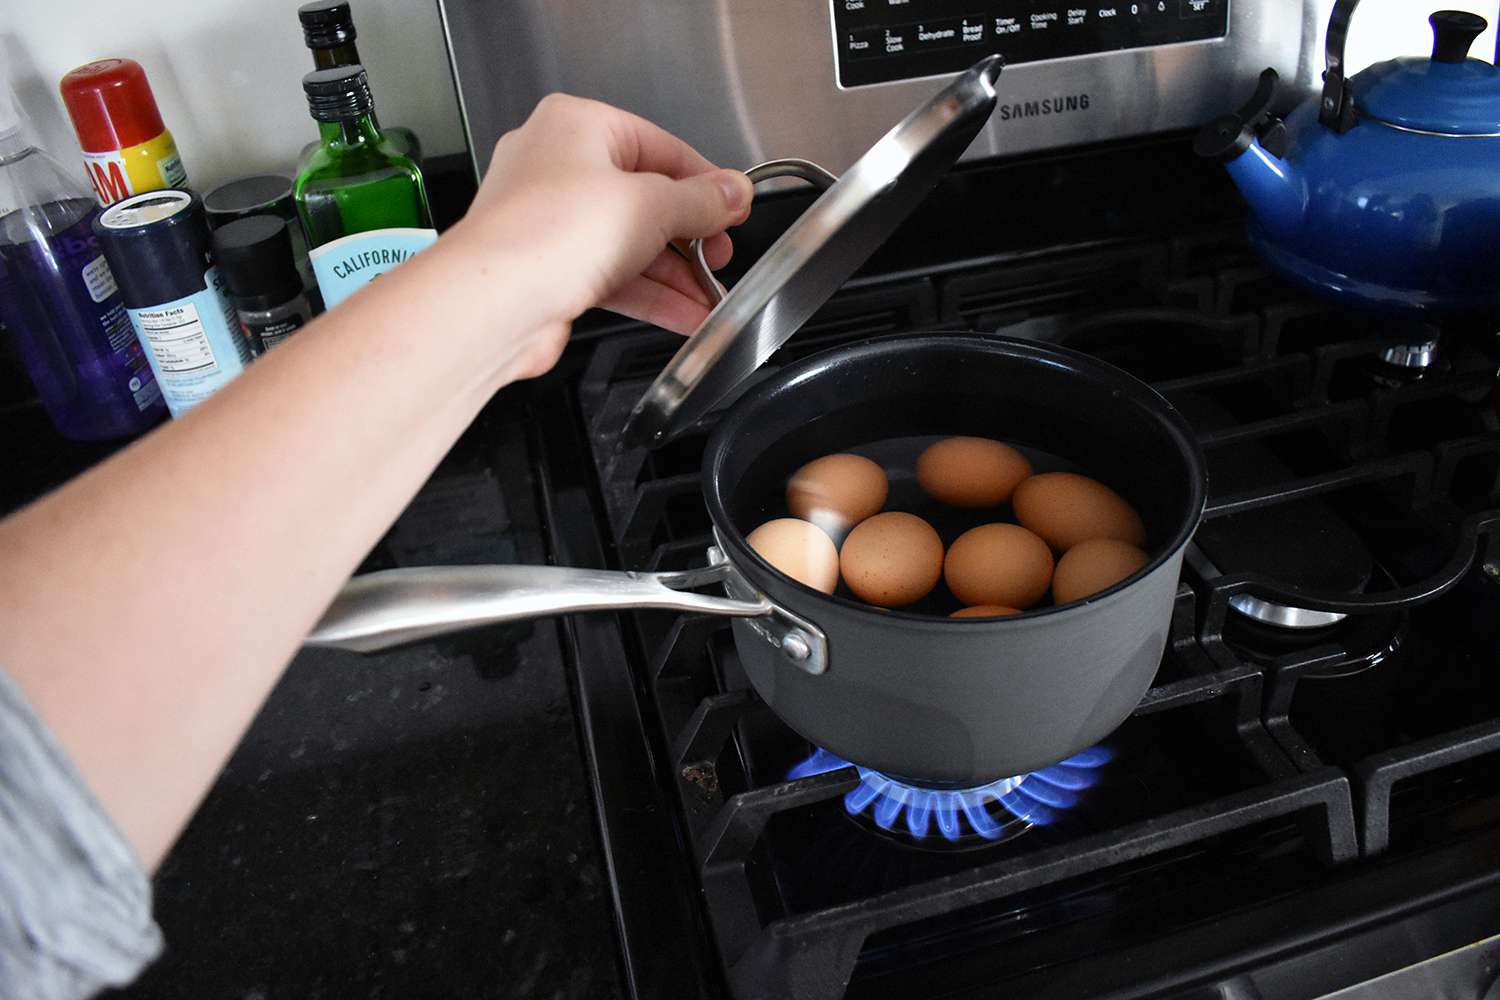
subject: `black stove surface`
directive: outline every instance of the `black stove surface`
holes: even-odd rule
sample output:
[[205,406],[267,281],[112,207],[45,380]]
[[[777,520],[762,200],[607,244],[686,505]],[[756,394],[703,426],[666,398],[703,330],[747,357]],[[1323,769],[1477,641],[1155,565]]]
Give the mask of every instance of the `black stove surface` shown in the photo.
[[[628,975],[640,995],[827,998],[845,996],[1220,996],[1232,982],[1284,996],[1318,995],[1500,931],[1500,775],[1499,572],[1486,561],[1500,514],[1500,430],[1493,389],[1500,352],[1491,328],[1454,322],[1443,330],[1438,363],[1412,371],[1379,360],[1383,350],[1421,332],[1308,299],[1267,274],[1232,226],[1216,225],[860,279],[835,298],[766,367],[882,333],[964,329],[1046,340],[1093,352],[1153,384],[1190,419],[1208,455],[1212,497],[1180,584],[1169,648],[1152,689],[1107,745],[1113,759],[1044,822],[996,838],[909,837],[897,812],[879,815],[856,767],[793,770],[816,750],[776,719],[751,690],[721,621],[653,613],[568,624],[606,852],[630,863],[613,874]],[[573,356],[573,372],[544,384],[536,397],[539,455],[556,498],[544,499],[557,560],[664,570],[701,565],[711,527],[699,498],[698,463],[713,419],[656,453],[620,447],[616,429],[678,342],[651,330],[619,329]],[[1272,625],[1236,610],[1249,597],[1268,609],[1337,612],[1299,630]],[[1288,957],[1342,939],[1345,960],[1292,966]]]
[[[577,616],[411,647],[373,660],[307,652],[295,662],[156,880],[170,951],[129,995],[797,997],[1316,997],[1500,933],[1500,615],[1500,574],[1490,542],[1500,506],[1500,443],[1492,382],[1500,357],[1490,330],[1457,323],[1443,330],[1436,364],[1415,372],[1378,361],[1384,348],[1420,334],[1307,299],[1266,274],[1225,216],[1223,180],[1166,146],[1127,172],[1140,149],[1081,150],[991,173],[960,170],[929,203],[937,222],[908,227],[770,363],[873,336],[922,329],[965,329],[1056,341],[1097,354],[1153,383],[1193,422],[1209,458],[1213,496],[1179,586],[1169,645],[1151,691],[1111,739],[1095,782],[1013,837],[912,840],[845,802],[863,791],[853,766],[788,778],[815,750],[772,715],[751,691],[722,622],[663,614]],[[591,317],[556,373],[497,399],[371,559],[375,566],[506,560],[645,569],[698,565],[709,540],[697,469],[713,421],[655,453],[616,447],[624,415],[679,343],[664,333]],[[109,450],[60,447],[25,403],[0,412],[28,477],[0,483],[0,507],[13,507]],[[1245,616],[1235,602],[1292,610],[1311,594],[1348,616],[1294,632]],[[758,205],[757,217],[778,232],[797,201]],[[953,225],[992,217],[1006,226]]]

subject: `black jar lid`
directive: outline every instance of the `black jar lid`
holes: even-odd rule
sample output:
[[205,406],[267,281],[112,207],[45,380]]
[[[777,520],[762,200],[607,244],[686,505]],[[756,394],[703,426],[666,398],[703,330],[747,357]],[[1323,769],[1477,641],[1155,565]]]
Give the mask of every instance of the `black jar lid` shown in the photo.
[[373,110],[374,103],[365,69],[359,63],[314,71],[304,75],[302,82],[312,118],[321,122],[335,122],[357,117]]
[[228,222],[214,231],[214,258],[236,304],[240,308],[262,310],[281,305],[297,297],[303,290],[301,279],[295,267],[292,245],[286,221],[274,215],[251,215]]
[[259,174],[231,181],[213,189],[204,196],[203,203],[211,226],[217,228],[237,219],[251,215],[266,214],[275,215],[289,221],[295,219],[292,179],[278,174]]
[[357,36],[348,0],[315,0],[298,7],[298,17],[303,29],[305,42],[310,49],[335,47],[355,40]]

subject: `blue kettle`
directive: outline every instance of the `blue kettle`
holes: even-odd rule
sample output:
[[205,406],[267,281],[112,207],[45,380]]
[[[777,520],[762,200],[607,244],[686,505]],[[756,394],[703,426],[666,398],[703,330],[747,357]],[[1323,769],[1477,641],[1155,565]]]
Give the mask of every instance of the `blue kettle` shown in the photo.
[[1248,204],[1250,241],[1276,271],[1296,282],[1351,305],[1409,314],[1500,313],[1500,69],[1467,53],[1486,25],[1484,17],[1448,9],[1430,15],[1434,39],[1431,57],[1403,57],[1375,64],[1347,80],[1343,73],[1345,40],[1357,0],[1336,0],[1327,34],[1326,70],[1320,100],[1299,105],[1283,121],[1270,114],[1279,78],[1273,69],[1264,70],[1253,98],[1242,108],[1205,126],[1194,139],[1197,153],[1223,162]]

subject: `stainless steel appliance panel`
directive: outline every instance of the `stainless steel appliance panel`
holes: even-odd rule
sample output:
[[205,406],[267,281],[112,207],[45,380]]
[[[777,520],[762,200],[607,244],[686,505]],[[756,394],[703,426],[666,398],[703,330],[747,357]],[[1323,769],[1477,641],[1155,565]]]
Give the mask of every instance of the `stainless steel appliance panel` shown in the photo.
[[[682,136],[718,163],[743,167],[773,157],[796,155],[841,172],[910,109],[937,89],[940,79],[928,78],[846,87],[839,85],[833,5],[844,0],[439,0],[471,145],[481,171],[499,134],[519,124],[542,96],[555,90],[596,98],[633,110]],[[1001,107],[966,156],[989,157],[1151,133],[1199,124],[1237,105],[1253,88],[1257,73],[1272,65],[1285,82],[1287,102],[1310,91],[1322,68],[1322,41],[1331,0],[1221,0],[1229,4],[1225,37],[1018,63],[1007,68],[1000,83]],[[1062,0],[975,0],[976,13],[1066,7]],[[901,9],[918,9],[925,0],[915,0]]]

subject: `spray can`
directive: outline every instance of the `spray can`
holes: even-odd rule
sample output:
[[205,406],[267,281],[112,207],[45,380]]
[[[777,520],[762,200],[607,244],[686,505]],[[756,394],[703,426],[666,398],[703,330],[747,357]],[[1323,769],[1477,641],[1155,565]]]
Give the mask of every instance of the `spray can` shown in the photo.
[[92,62],[68,72],[60,83],[61,94],[77,133],[90,182],[100,206],[108,206],[132,195],[159,189],[186,186],[187,177],[170,131],[166,130],[143,68],[132,59],[112,58]]

